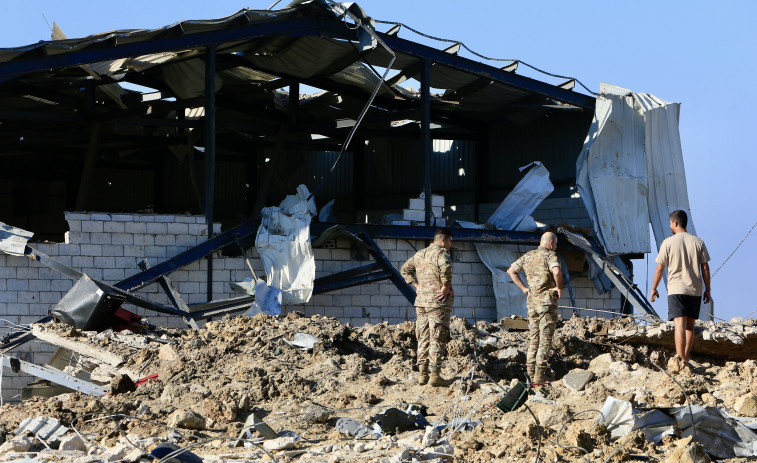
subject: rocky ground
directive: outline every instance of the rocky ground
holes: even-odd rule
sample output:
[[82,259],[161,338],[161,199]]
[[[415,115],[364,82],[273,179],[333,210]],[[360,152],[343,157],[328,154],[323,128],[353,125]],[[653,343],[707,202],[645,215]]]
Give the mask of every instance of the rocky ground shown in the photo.
[[[75,393],[36,399],[0,407],[0,462],[17,461],[151,461],[147,456],[158,444],[172,443],[207,461],[375,462],[426,461],[504,462],[521,461],[709,461],[692,458],[695,443],[669,435],[658,444],[649,443],[638,429],[622,439],[612,439],[605,427],[595,424],[601,408],[609,396],[632,402],[637,407],[673,407],[686,404],[687,395],[692,404],[721,407],[734,415],[757,417],[757,361],[736,362],[694,356],[692,372],[669,360],[673,353],[665,346],[650,346],[636,338],[633,344],[610,333],[638,333],[632,319],[614,320],[575,317],[561,324],[555,336],[553,363],[555,382],[534,389],[525,406],[506,413],[496,406],[508,389],[524,378],[526,333],[483,321],[474,326],[459,318],[453,319],[445,376],[459,378],[449,389],[418,386],[414,355],[416,341],[412,322],[353,327],[321,316],[306,318],[294,313],[282,318],[259,315],[251,318],[242,316],[207,323],[202,329],[161,331],[152,335],[116,334],[91,336],[54,323],[44,327],[70,339],[109,350],[128,359],[122,370],[158,377],[134,388],[125,378],[111,380],[109,394],[101,398]],[[410,412],[411,418],[432,423],[471,420],[482,424],[457,429],[420,425],[398,432],[368,433],[358,438],[342,432],[348,417],[374,431],[372,417],[391,407]],[[53,417],[72,430],[52,444],[33,437],[12,434],[26,417]],[[263,439],[264,430],[251,430],[247,445],[234,446],[242,428],[253,413],[281,437]],[[312,334],[320,340],[312,350],[302,350],[285,343],[297,333]],[[583,389],[562,378],[571,372],[590,379]],[[708,329],[718,331],[718,324],[709,324]],[[722,324],[722,329],[733,331],[732,325]]]

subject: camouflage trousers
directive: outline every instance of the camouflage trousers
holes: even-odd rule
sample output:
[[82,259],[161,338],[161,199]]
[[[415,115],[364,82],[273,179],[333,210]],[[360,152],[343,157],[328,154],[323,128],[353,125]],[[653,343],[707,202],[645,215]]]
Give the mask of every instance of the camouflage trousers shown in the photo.
[[553,336],[557,325],[557,310],[556,306],[548,305],[541,305],[539,306],[528,307],[529,331],[529,340],[527,352],[527,370],[529,375],[538,377],[543,376],[547,368],[547,362],[551,352]]
[[415,323],[416,335],[418,345],[417,350],[417,363],[421,365],[429,363],[429,370],[438,372],[442,365],[443,358],[446,353],[446,345],[449,338],[449,327],[452,308],[451,303],[442,308],[416,307],[417,318]]

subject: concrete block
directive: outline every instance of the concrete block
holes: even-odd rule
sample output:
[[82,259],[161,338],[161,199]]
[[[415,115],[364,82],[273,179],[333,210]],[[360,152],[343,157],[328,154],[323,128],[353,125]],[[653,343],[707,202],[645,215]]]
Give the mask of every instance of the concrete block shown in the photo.
[[154,236],[154,244],[160,246],[172,246],[176,245],[176,238],[174,235],[166,234],[159,234]]
[[410,198],[409,201],[408,209],[413,210],[424,211],[425,209],[425,200],[420,198]]
[[111,220],[117,222],[130,222],[134,221],[134,215],[128,214],[111,214]]
[[90,244],[86,245],[82,244],[81,247],[81,256],[89,256],[96,257],[102,256],[102,245],[96,245]]
[[94,266],[98,268],[116,268],[116,261],[115,257],[111,256],[105,257],[94,257]]
[[104,222],[103,231],[106,233],[125,233],[125,226],[123,222],[107,221]]
[[208,233],[206,224],[200,224],[196,223],[194,224],[188,224],[188,234],[196,236],[200,236],[207,237]]
[[90,233],[78,232],[69,232],[71,231],[65,233],[65,240],[66,244],[70,243],[81,244],[90,244]]
[[17,270],[16,267],[14,267],[0,266],[0,278],[4,279],[15,278],[16,278],[17,274]]
[[7,285],[8,291],[29,291],[29,280],[23,279],[7,279]]
[[[462,297],[456,297],[455,306],[461,307],[470,308],[476,307],[477,308],[481,306],[481,296],[464,296]],[[460,303],[456,302],[460,299]]]
[[187,223],[167,223],[167,233],[175,235],[189,235],[189,228]]
[[138,270],[137,261],[136,257],[132,256],[122,257],[116,256],[115,261],[115,267],[130,270],[134,270],[134,271]]
[[111,234],[107,233],[90,233],[90,243],[98,245],[111,245]]
[[577,392],[583,390],[589,382],[593,380],[595,376],[593,372],[589,370],[578,369],[574,369],[564,376],[562,380],[564,385],[570,389]]
[[397,307],[381,307],[379,311],[381,317],[386,319],[387,318],[399,318],[404,315],[404,311],[402,311]]
[[147,233],[146,230],[146,224],[143,222],[125,222],[125,232],[133,234],[143,234]]
[[352,325],[356,327],[360,327],[365,325],[371,323],[370,319],[365,317],[360,317],[356,318],[350,318],[349,321]]
[[462,284],[467,286],[468,285],[481,285],[482,276],[477,274],[465,273],[466,274],[462,274]]
[[347,307],[352,305],[352,295],[334,294],[332,297],[332,305],[342,307]]
[[417,241],[399,240],[395,240],[396,248],[398,250],[403,250],[412,252],[413,254],[419,250],[425,247],[422,242]]
[[103,269],[103,279],[109,282],[118,282],[125,279],[125,273],[123,269],[111,268]]
[[383,252],[385,252],[391,250],[396,250],[397,248],[397,240],[393,239],[375,239],[376,243]]
[[351,302],[353,306],[361,307],[365,307],[367,308],[371,306],[371,296],[369,295],[364,295],[360,294],[362,295],[354,295],[352,296],[352,300]]
[[198,241],[198,237],[193,235],[185,234],[180,234],[176,236],[176,245],[188,248],[196,246]]
[[81,221],[79,220],[67,220],[69,231],[74,232],[81,232]]
[[399,291],[394,284],[388,283],[381,283],[383,284],[379,284],[379,294],[384,295],[391,297],[394,295],[399,293]]
[[39,278],[39,267],[20,267],[16,269],[17,278],[22,279],[26,279],[30,280]]
[[388,306],[389,304],[389,296],[377,294],[376,295],[372,295],[370,298],[370,304],[373,306]]
[[96,221],[90,220],[88,221],[83,221],[81,225],[82,232],[97,233],[102,233],[104,230],[104,221]]
[[123,245],[102,245],[102,255],[110,257],[119,257],[123,256]]
[[420,210],[403,209],[403,220],[416,221],[425,221],[425,211]]
[[602,299],[596,298],[586,299],[586,303],[585,307],[591,309],[604,309],[604,304]]
[[37,292],[46,291],[51,291],[51,280],[42,280],[36,279],[38,280],[29,280],[29,291]]
[[131,257],[140,258],[140,261],[145,255],[145,250],[144,246],[130,245],[124,245],[124,257]]
[[351,318],[349,319],[363,317],[365,312],[363,308],[359,307],[344,307],[343,309],[345,318]]
[[351,249],[336,249],[331,249],[331,259],[334,260],[344,261],[348,261],[352,259],[351,254]]
[[148,246],[155,245],[155,236],[150,234],[134,234],[134,245],[144,245]]
[[409,302],[404,296],[400,295],[390,295],[389,298],[389,305],[392,306],[397,307],[401,307],[410,306]]
[[327,274],[331,274],[339,272],[342,270],[341,261],[336,261],[330,260],[328,261],[324,261],[323,264],[323,271],[327,273]]
[[409,251],[401,250],[390,250],[385,253],[390,261],[399,269],[414,253],[411,254]]
[[115,245],[130,245],[134,244],[134,235],[127,233],[115,233],[111,235],[111,243]]
[[325,307],[325,309],[323,313],[325,316],[332,317],[340,318],[344,317],[344,308],[342,307]]
[[332,249],[322,248],[315,248],[313,249],[314,259],[317,261],[326,261],[331,260],[331,253]]

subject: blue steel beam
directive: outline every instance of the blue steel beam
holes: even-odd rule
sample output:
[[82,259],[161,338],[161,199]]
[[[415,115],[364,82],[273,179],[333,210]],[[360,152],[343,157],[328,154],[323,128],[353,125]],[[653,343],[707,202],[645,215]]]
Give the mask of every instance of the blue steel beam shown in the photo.
[[203,258],[216,251],[236,241],[245,242],[245,238],[254,236],[260,223],[260,219],[256,218],[248,221],[237,226],[177,255],[146,270],[136,274],[114,285],[117,288],[127,291],[135,291],[156,281],[162,276],[170,273]]
[[481,77],[490,79],[504,84],[549,97],[561,102],[581,107],[593,111],[595,107],[595,98],[558,87],[533,79],[502,70],[491,66],[410,41],[402,39],[396,36],[383,33],[378,33],[382,40],[394,51],[414,56],[420,59],[429,59],[434,62]]
[[181,35],[182,36],[161,38],[132,43],[118,44],[116,39],[103,43],[97,43],[89,46],[82,50],[58,53],[44,57],[32,56],[0,63],[0,83],[6,77],[28,73],[92,63],[164,52],[205,47],[212,44],[247,40],[276,35],[299,36],[318,36],[321,30],[320,18],[310,17],[301,17],[284,20],[262,23],[253,23],[235,28]]

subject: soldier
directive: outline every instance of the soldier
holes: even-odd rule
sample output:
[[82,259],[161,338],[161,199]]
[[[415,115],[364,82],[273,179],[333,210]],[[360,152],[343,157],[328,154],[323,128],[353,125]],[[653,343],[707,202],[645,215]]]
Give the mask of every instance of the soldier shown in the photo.
[[449,337],[449,326],[454,297],[454,292],[451,285],[452,279],[452,268],[449,250],[452,245],[452,233],[448,228],[436,230],[432,245],[415,253],[401,268],[401,272],[406,282],[416,289],[415,305],[417,316],[416,322],[417,358],[420,373],[419,384],[427,384],[437,387],[447,387],[454,381],[441,378],[440,373],[443,355],[446,351],[446,344]]
[[[553,233],[547,232],[542,235],[539,247],[525,254],[515,261],[507,271],[513,281],[527,296],[527,303],[529,326],[529,342],[527,354],[527,372],[534,383],[542,383],[546,381],[547,358],[551,349],[553,336],[557,323],[557,301],[562,295],[562,277],[559,260],[555,252],[557,245],[557,236]],[[521,270],[525,273],[528,284],[527,288],[518,274]]]

